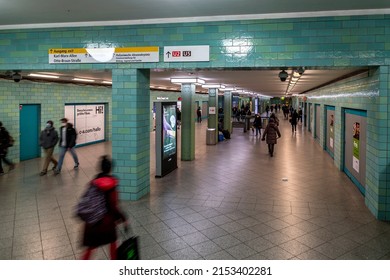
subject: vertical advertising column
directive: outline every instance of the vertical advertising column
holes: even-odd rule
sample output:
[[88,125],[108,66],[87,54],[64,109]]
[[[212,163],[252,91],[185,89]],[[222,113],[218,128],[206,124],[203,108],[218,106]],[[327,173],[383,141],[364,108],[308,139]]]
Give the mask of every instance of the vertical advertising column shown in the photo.
[[186,161],[191,161],[195,159],[195,123],[193,118],[195,110],[195,103],[193,97],[195,93],[195,84],[181,84],[182,96],[182,114],[181,137],[181,160]]
[[231,120],[232,114],[232,96],[231,91],[225,91],[224,94],[224,128],[230,132],[231,134],[232,132],[232,124]]
[[120,181],[120,198],[127,200],[137,200],[150,192],[150,142],[149,121],[150,115],[149,111],[150,93],[149,89],[150,85],[150,74],[149,70],[128,69],[113,69],[112,74],[113,81],[112,88],[112,157],[115,162],[114,171],[115,175],[119,177]]
[[[209,91],[209,113],[208,124],[208,128],[212,128],[218,130],[218,114],[217,110],[218,100],[218,89],[214,88],[211,88],[207,91]],[[216,143],[218,143],[218,133],[215,133],[216,137]]]

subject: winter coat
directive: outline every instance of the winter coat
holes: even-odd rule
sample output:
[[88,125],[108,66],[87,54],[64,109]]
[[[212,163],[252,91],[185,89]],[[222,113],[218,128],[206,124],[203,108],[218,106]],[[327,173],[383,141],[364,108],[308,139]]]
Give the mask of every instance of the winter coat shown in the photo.
[[0,155],[6,155],[7,153],[8,148],[10,144],[10,137],[9,133],[4,127],[0,127]]
[[262,127],[261,118],[260,116],[256,116],[253,122],[253,126],[257,128],[261,128]]
[[122,222],[126,220],[126,218],[123,213],[119,210],[118,205],[118,193],[116,189],[119,180],[112,176],[105,174],[99,174],[96,179],[93,180],[93,184],[103,191],[104,191],[106,199],[107,207],[108,211],[103,218],[103,219],[96,223],[92,224],[85,223],[83,241],[83,245],[90,247],[96,247],[114,242],[117,240],[116,225],[118,222]]
[[293,114],[292,112],[291,121],[291,125],[296,125],[298,121],[299,116],[297,112],[295,110]]
[[40,137],[40,146],[42,146],[42,148],[46,149],[54,147],[57,143],[59,139],[58,134],[54,127],[49,127],[51,128],[46,128],[41,132]]
[[269,123],[266,128],[263,134],[263,139],[266,139],[266,143],[269,144],[277,144],[277,140],[278,136],[280,139],[281,135],[280,132],[277,126],[272,118],[269,121]]
[[66,143],[65,147],[68,148],[73,148],[76,144],[77,133],[76,132],[72,124],[68,123],[66,126],[62,126],[60,129],[60,137],[59,146],[63,147],[62,146],[62,133],[63,129],[66,129]]

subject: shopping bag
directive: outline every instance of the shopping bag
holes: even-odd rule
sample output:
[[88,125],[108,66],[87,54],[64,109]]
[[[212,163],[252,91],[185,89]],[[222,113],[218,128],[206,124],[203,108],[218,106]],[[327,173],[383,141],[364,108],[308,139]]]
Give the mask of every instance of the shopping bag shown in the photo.
[[117,259],[120,260],[140,260],[140,256],[138,246],[138,237],[136,236],[132,236],[124,241],[118,248],[117,251]]

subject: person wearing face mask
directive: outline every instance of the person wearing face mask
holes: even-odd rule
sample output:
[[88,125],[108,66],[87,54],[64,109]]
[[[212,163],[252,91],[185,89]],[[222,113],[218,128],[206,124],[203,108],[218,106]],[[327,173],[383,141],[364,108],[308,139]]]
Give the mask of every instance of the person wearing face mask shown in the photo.
[[68,150],[70,152],[73,158],[74,162],[74,169],[77,169],[79,165],[78,157],[76,153],[75,149],[77,134],[71,123],[68,123],[68,119],[62,117],[61,121],[62,127],[61,125],[60,132],[60,142],[59,140],[60,151],[58,163],[57,168],[54,170],[55,174],[59,174],[61,171],[62,166],[65,154]]
[[47,121],[45,129],[41,132],[40,137],[40,145],[43,149],[45,154],[45,159],[43,167],[40,176],[46,175],[47,173],[48,167],[51,161],[54,165],[53,170],[55,170],[57,166],[58,162],[54,159],[53,154],[54,149],[56,144],[57,144],[59,139],[58,134],[53,125],[53,121],[49,120],[50,121]]

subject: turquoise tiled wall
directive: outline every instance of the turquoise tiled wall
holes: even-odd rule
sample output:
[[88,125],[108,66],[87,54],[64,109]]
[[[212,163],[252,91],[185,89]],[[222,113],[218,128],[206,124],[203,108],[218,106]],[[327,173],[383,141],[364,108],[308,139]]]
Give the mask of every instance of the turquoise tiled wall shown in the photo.
[[[335,146],[334,161],[336,166],[341,169],[343,168],[343,145],[344,141],[343,134],[343,114],[342,109],[355,109],[367,111],[367,131],[366,188],[365,200],[367,205],[374,214],[380,219],[390,220],[390,208],[387,202],[390,202],[390,195],[388,194],[389,176],[389,161],[388,157],[389,149],[388,141],[389,129],[388,112],[387,108],[381,109],[387,101],[388,95],[388,84],[385,82],[388,77],[388,67],[380,67],[369,72],[339,82],[305,94],[308,103],[321,105],[320,127],[320,143],[324,148],[325,142],[324,136],[325,105],[335,106]],[[304,97],[296,98],[296,100],[301,99]]]
[[[379,86],[379,96],[367,97],[355,96],[356,89],[349,100],[345,100],[345,107],[366,107],[368,114],[370,144],[367,149],[370,156],[369,166],[367,175],[369,188],[366,199],[369,207],[378,218],[390,220],[390,201],[384,193],[390,193],[388,169],[389,161],[388,117],[389,109],[388,101],[390,53],[390,15],[373,15],[369,16],[355,16],[275,19],[236,21],[118,26],[20,30],[0,31],[0,70],[27,69],[47,70],[86,69],[113,69],[113,86],[112,97],[115,104],[113,112],[113,127],[118,138],[114,139],[113,146],[122,138],[136,140],[145,136],[149,126],[149,94],[141,81],[143,76],[133,69],[172,68],[189,69],[198,68],[275,67],[342,67],[365,66],[379,67],[372,79],[377,79],[372,86]],[[118,64],[48,64],[48,49],[53,48],[83,48],[91,45],[100,47],[159,46],[161,62],[153,63]],[[121,190],[123,197],[132,198],[139,197],[148,191],[147,181],[143,175],[135,178],[131,172],[136,172],[150,154],[139,144],[128,151],[127,156],[131,156],[137,168],[129,169],[126,162],[122,160],[123,176],[127,181]],[[163,63],[163,46],[210,45],[210,62]],[[320,104],[335,103],[333,97],[317,99]],[[13,84],[7,89],[11,95],[17,90],[17,85]],[[121,143],[115,150],[126,149]],[[340,86],[340,92],[350,90]],[[340,118],[341,112],[336,108],[336,113]],[[148,95],[145,101],[141,94]],[[340,159],[334,158],[339,166]],[[17,122],[17,116],[13,121]]]
[[[41,128],[44,128],[47,120],[53,120],[56,128],[60,128],[60,119],[64,117],[64,105],[68,103],[107,103],[109,112],[111,112],[111,89],[103,87],[80,86],[51,83],[34,83],[26,80],[16,83],[12,81],[0,80],[0,120],[7,129],[14,137],[16,141],[15,146],[9,149],[9,158],[16,162],[19,162],[19,106],[21,104],[41,104]],[[111,123],[110,114],[108,114],[106,125],[106,139],[110,139],[111,131]]]

